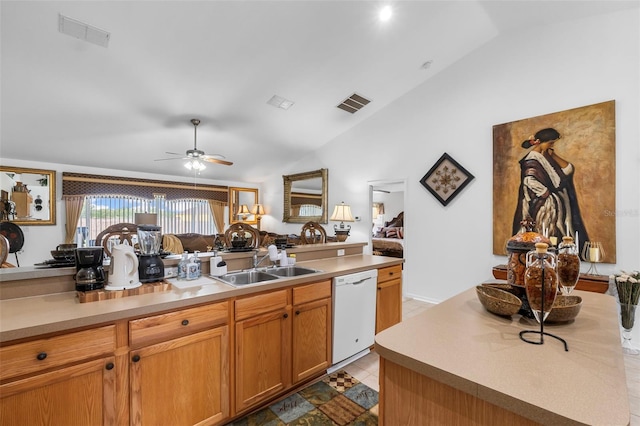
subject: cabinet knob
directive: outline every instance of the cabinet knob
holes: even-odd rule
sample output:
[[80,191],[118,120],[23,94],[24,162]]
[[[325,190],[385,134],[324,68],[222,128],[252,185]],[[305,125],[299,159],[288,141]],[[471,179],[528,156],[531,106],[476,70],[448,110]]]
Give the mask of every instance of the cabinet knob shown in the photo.
[[286,312],[283,316],[283,318],[286,318],[284,319],[288,318],[288,314]]
[[295,313],[296,315],[300,315],[300,311],[298,309]]
[[115,366],[112,362],[110,362],[106,364],[105,368],[108,370],[112,370]]
[[189,324],[189,320],[185,319],[186,320],[182,320],[181,324],[184,326],[187,326]]
[[381,290],[381,287],[377,287],[378,290]]
[[135,354],[132,358],[132,361],[137,363],[138,362],[140,361],[140,356],[136,354],[136,356]]
[[37,354],[37,359],[41,361],[47,358],[47,354],[46,352],[42,352]]

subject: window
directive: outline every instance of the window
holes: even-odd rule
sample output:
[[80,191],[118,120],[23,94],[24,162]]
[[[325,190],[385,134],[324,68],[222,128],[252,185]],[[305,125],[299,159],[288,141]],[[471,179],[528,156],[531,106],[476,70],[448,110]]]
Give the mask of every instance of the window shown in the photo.
[[299,216],[307,217],[312,216],[321,216],[322,214],[322,207],[317,205],[307,204],[302,204],[304,205],[300,205]]
[[170,233],[198,233],[208,235],[217,233],[212,213],[207,200],[197,199],[167,200],[162,196],[156,196],[153,200],[128,196],[86,196],[84,206],[78,224],[76,235],[76,241],[80,247],[85,244],[93,245],[98,234],[109,226],[119,223],[134,223],[136,213],[156,213],[158,217],[158,225],[162,227],[163,234]]

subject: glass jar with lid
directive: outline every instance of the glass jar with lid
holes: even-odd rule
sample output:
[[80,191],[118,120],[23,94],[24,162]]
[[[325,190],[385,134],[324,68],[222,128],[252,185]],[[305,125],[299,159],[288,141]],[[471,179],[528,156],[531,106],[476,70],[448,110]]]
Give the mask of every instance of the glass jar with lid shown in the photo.
[[526,257],[527,253],[535,249],[535,243],[545,243],[550,246],[551,241],[543,235],[534,231],[535,223],[531,218],[521,221],[521,230],[507,241],[506,248],[508,254],[507,269],[507,280],[510,285],[524,286],[524,276],[526,268]]
[[548,247],[547,243],[535,243],[535,251],[530,251],[526,256],[525,287],[527,298],[531,309],[537,321],[542,324],[551,310],[557,294],[558,286],[558,281],[556,271],[556,256],[547,251]]
[[564,295],[569,295],[575,287],[579,279],[580,269],[580,260],[577,247],[572,237],[570,236],[565,236],[558,247],[557,254],[557,270],[560,289]]

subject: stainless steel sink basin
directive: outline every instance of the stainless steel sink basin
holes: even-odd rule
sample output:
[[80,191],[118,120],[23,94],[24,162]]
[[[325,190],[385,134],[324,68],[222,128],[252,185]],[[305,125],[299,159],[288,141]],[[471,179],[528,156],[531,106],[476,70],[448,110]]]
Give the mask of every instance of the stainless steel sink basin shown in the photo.
[[291,266],[287,266],[272,268],[265,270],[270,274],[276,275],[280,277],[291,277],[310,274],[315,273],[320,271],[313,269],[293,265]]
[[216,277],[218,279],[230,285],[235,286],[240,286],[278,279],[279,276],[259,270],[251,270],[247,271],[242,271],[229,273],[222,276]]

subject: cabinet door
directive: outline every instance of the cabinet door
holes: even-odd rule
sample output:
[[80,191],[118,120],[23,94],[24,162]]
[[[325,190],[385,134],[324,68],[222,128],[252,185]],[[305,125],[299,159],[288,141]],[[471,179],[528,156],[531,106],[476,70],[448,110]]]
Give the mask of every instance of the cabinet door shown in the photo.
[[294,384],[310,377],[319,372],[327,369],[331,364],[331,337],[332,323],[331,298],[327,298],[294,307],[292,345],[293,343],[293,378]]
[[6,383],[0,386],[0,425],[87,425],[115,425],[115,406],[116,394],[114,356],[95,360]]
[[236,323],[236,410],[240,412],[276,394],[290,386],[291,380],[291,308],[287,307],[268,313],[256,316]]
[[229,346],[228,325],[160,343],[130,352],[131,410],[131,425],[193,425],[201,422],[209,424],[218,423],[229,416]]
[[376,334],[389,327],[390,327],[402,321],[402,282],[401,278],[398,278],[377,284],[376,315]]

